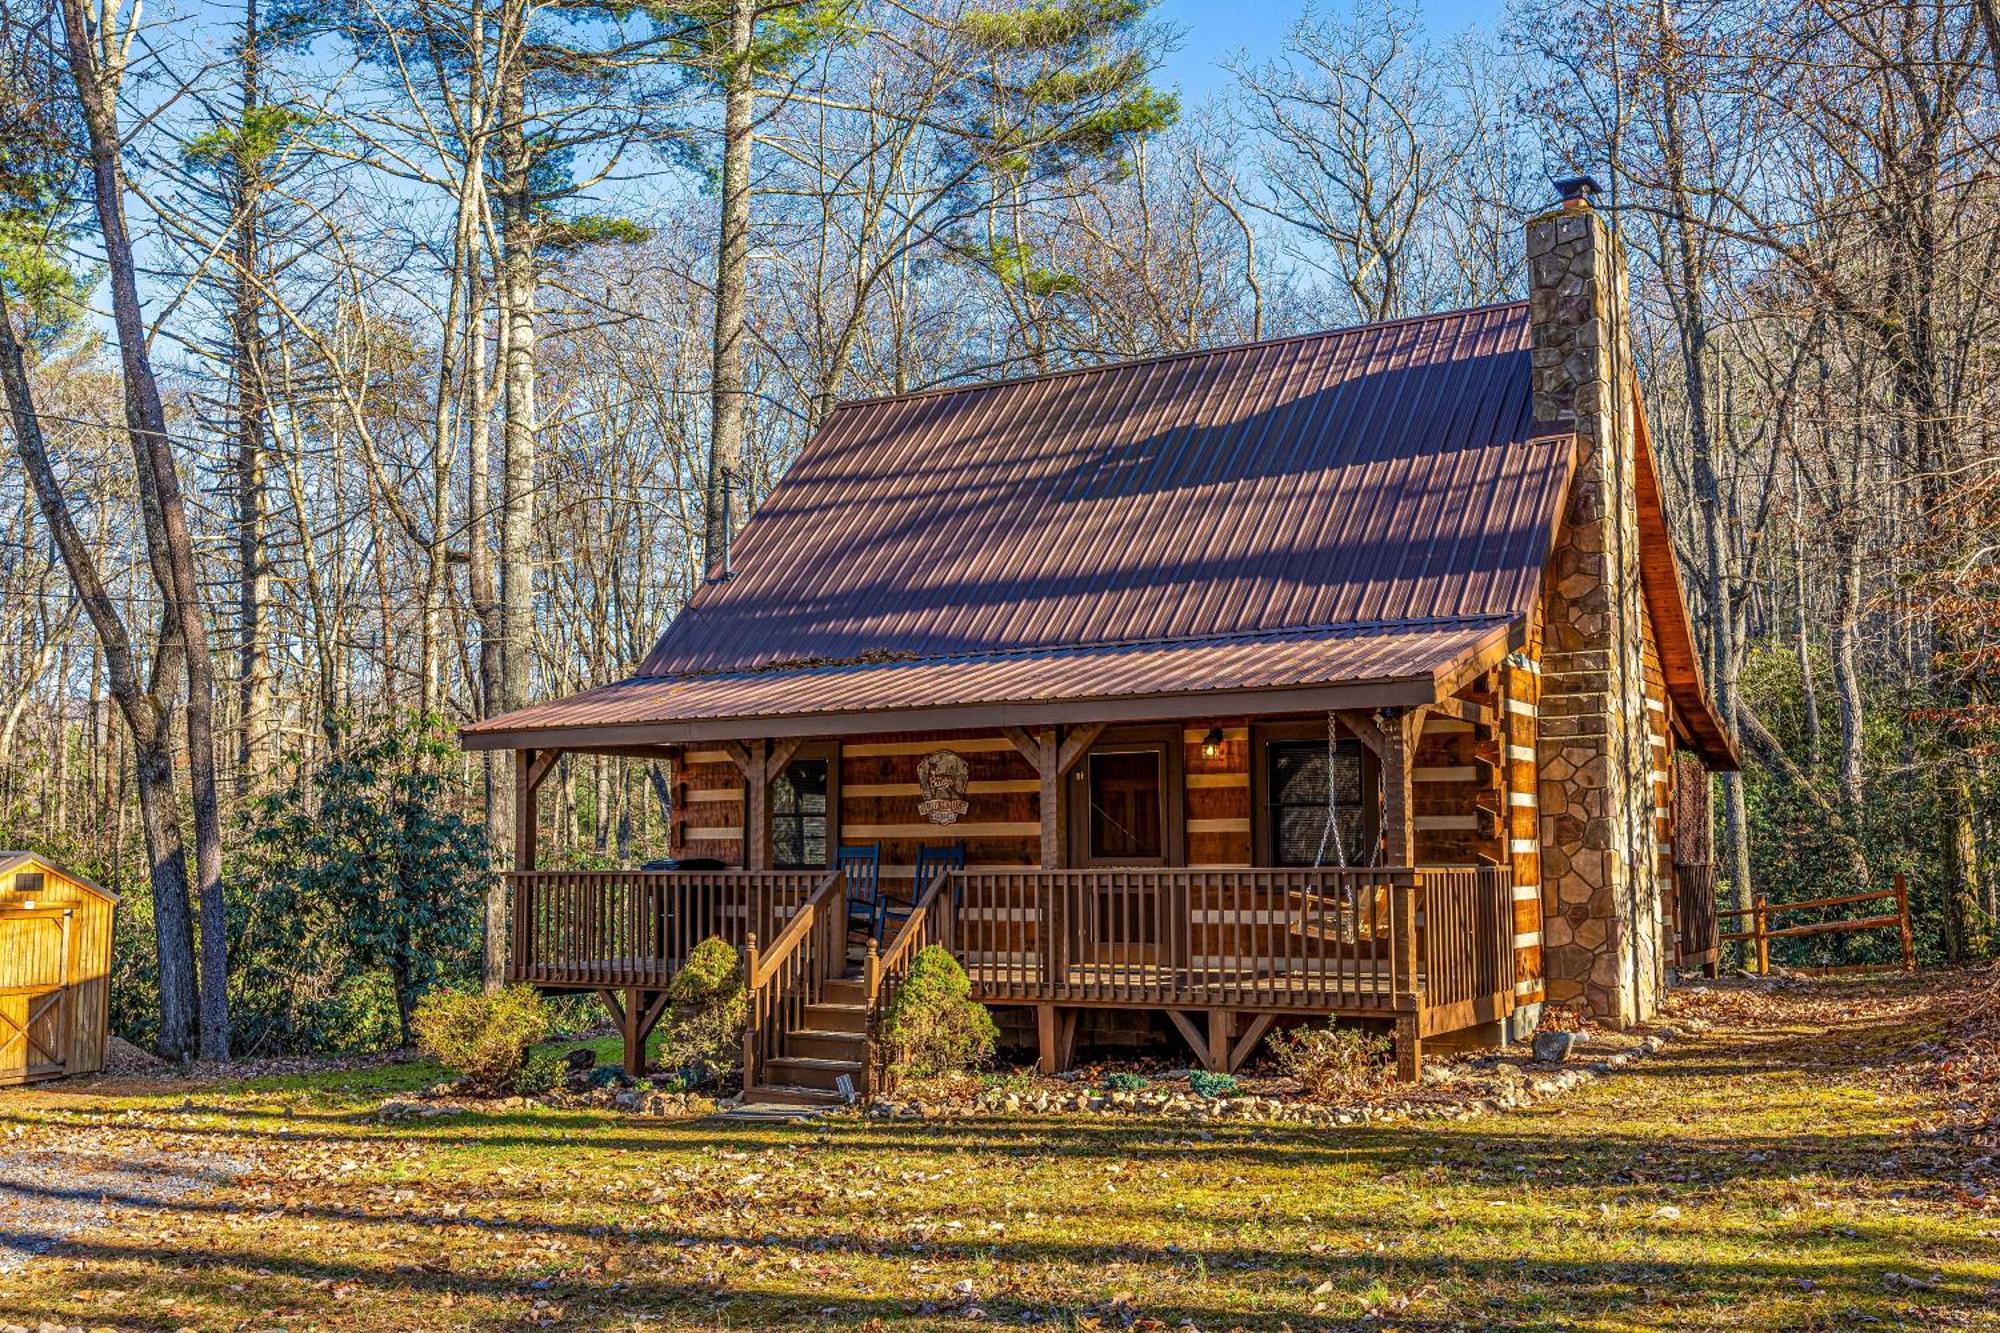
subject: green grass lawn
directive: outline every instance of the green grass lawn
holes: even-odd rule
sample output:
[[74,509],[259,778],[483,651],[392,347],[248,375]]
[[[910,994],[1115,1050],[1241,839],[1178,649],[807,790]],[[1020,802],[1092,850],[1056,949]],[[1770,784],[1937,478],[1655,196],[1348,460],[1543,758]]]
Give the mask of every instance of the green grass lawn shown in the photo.
[[0,1098],[0,1147],[93,1133],[247,1154],[256,1168],[235,1184],[165,1212],[129,1215],[0,1280],[0,1321],[155,1329],[633,1329],[849,1326],[968,1327],[972,1319],[1060,1328],[1816,1328],[1985,1326],[2000,1308],[2000,1217],[1958,1186],[1970,1149],[1941,1134],[1942,1109],[1897,1072],[1945,980],[1926,990],[1901,981],[1818,986],[1782,999],[1736,1004],[1713,1030],[1549,1104],[1471,1121],[1318,1131],[1234,1126],[1204,1132],[1166,1121],[978,1120],[915,1125],[844,1118],[805,1124],[654,1120],[542,1109],[378,1124],[369,1113],[382,1097],[435,1081],[433,1068],[374,1069],[331,1078],[264,1080],[192,1093],[185,1087],[21,1091]]

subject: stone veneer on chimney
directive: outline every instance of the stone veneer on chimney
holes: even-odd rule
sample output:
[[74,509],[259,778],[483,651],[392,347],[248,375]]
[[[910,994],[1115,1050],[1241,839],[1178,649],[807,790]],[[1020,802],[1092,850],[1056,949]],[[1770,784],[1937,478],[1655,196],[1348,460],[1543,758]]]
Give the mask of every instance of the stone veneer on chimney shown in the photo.
[[1658,838],[1651,815],[1651,765],[1644,679],[1645,609],[1640,583],[1634,412],[1626,269],[1619,240],[1572,182],[1563,209],[1530,220],[1526,235],[1530,273],[1534,412],[1538,430],[1575,432],[1576,469],[1544,585],[1540,718],[1538,753],[1544,963],[1549,1001],[1574,1003],[1614,1026],[1643,1021],[1655,1013],[1663,987],[1665,962]]

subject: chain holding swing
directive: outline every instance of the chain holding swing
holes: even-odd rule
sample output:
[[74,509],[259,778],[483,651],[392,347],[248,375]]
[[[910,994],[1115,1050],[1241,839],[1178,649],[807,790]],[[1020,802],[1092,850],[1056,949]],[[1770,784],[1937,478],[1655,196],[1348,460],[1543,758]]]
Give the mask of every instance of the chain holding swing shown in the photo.
[[1344,836],[1336,836],[1339,812],[1336,777],[1336,766],[1338,741],[1336,713],[1330,709],[1326,716],[1326,741],[1325,776],[1327,799],[1326,817],[1321,839],[1312,865],[1316,869],[1325,867],[1325,856],[1329,841],[1333,842],[1338,868],[1347,868],[1347,859]]

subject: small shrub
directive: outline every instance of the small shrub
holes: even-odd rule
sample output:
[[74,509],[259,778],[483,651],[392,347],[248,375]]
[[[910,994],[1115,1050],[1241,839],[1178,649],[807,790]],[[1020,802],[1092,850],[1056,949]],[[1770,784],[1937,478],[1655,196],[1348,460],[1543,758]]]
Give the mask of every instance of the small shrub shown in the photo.
[[1004,1071],[989,1072],[981,1076],[981,1087],[985,1090],[1002,1092],[1027,1093],[1032,1092],[1036,1084],[1036,1074],[1031,1070],[1015,1068]]
[[1150,1080],[1139,1074],[1128,1071],[1117,1071],[1106,1076],[1104,1080],[1105,1089],[1112,1092],[1125,1092],[1134,1093],[1145,1090],[1150,1084]]
[[894,1068],[898,1076],[921,1079],[972,1070],[990,1061],[998,1044],[998,1030],[986,1008],[970,998],[970,981],[961,965],[944,947],[933,945],[919,952],[890,1006],[882,1033],[894,1052]]
[[541,1097],[553,1092],[566,1085],[568,1069],[562,1057],[556,1053],[539,1049],[529,1051],[514,1079],[514,1092],[523,1097]]
[[1353,1027],[1338,1027],[1331,1020],[1325,1026],[1305,1027],[1272,1036],[1271,1047],[1281,1071],[1298,1081],[1311,1097],[1327,1100],[1360,1096],[1381,1084],[1392,1047],[1387,1037],[1368,1033]]
[[424,997],[412,1014],[412,1028],[422,1048],[459,1077],[475,1092],[495,1094],[513,1090],[528,1050],[547,1035],[547,1015],[542,1001],[530,987],[516,984],[491,994],[475,991],[436,991]]
[[1190,1089],[1198,1095],[1208,1099],[1220,1099],[1234,1095],[1239,1089],[1239,1080],[1232,1074],[1198,1069],[1189,1075]]
[[669,987],[669,1015],[666,1026],[664,1060],[691,1086],[717,1080],[735,1071],[740,1064],[742,1035],[748,1020],[749,1001],[741,961],[735,949],[717,936],[699,942]]

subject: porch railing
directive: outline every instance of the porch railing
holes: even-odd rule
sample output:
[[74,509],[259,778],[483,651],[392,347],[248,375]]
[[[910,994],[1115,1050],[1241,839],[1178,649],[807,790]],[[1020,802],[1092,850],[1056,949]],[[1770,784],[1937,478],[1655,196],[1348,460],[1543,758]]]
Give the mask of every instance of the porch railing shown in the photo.
[[[921,947],[944,942],[965,964],[978,998],[990,1002],[1371,1011],[1434,1009],[1480,1004],[1513,995],[1512,876],[1500,866],[1318,870],[1138,868],[953,871],[929,886],[911,919],[877,960],[870,994],[884,1005]],[[757,967],[775,979],[793,947],[811,950],[814,963],[799,984],[814,995],[844,968],[844,880],[833,890],[825,871],[731,873],[541,872],[511,875],[515,912],[509,978],[556,989],[666,988],[696,944],[713,935],[745,948],[753,937],[763,946]],[[817,898],[812,918],[800,922],[802,908]]]
[[1448,867],[1419,869],[1422,914],[1418,929],[1419,970],[1426,1009],[1441,1010],[1453,1006],[1474,1006],[1492,996],[1513,994],[1515,979],[1512,870],[1498,867]]
[[1385,1009],[1409,1008],[1420,991],[1427,1006],[1473,1001],[1513,993],[1511,875],[1502,867],[1291,870],[1102,869],[957,872],[963,886],[956,924],[956,948],[981,999],[1150,1006]]
[[1717,910],[1711,865],[1705,862],[1676,864],[1674,871],[1677,959],[1680,964],[1712,964],[1719,956]]
[[740,948],[751,934],[769,941],[826,876],[824,871],[657,873],[659,872],[534,872],[509,874],[514,909],[508,979],[551,987],[604,988],[667,986],[697,944],[714,935]]
[[745,943],[744,961],[749,1017],[743,1040],[743,1087],[760,1086],[767,1061],[782,1055],[785,1035],[806,1026],[806,1008],[824,1001],[827,982],[845,971],[848,912],[846,873],[836,869],[823,880],[766,948],[760,949],[754,936]]

